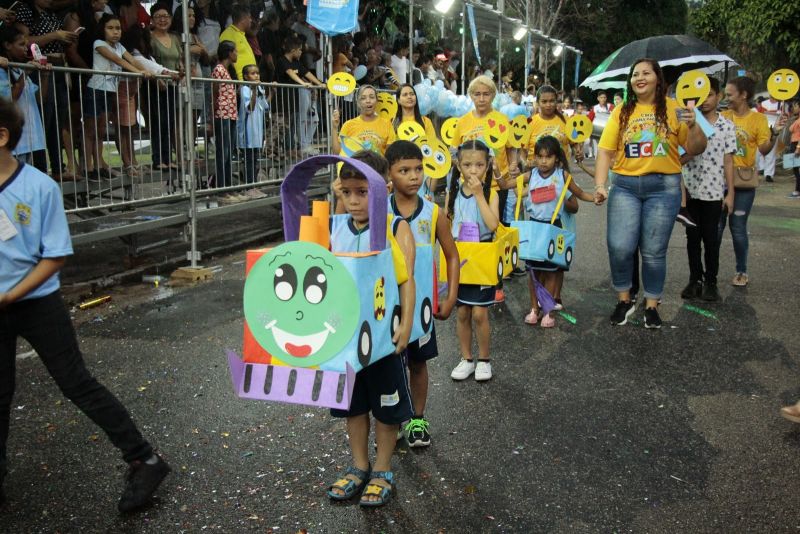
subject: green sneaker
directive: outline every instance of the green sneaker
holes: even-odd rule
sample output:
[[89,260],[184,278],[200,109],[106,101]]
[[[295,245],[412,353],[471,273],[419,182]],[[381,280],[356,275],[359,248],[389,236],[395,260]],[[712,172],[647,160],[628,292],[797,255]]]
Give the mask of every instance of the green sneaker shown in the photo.
[[406,439],[410,447],[422,447],[429,446],[431,442],[431,437],[429,431],[429,423],[423,418],[412,418],[407,424],[404,429]]

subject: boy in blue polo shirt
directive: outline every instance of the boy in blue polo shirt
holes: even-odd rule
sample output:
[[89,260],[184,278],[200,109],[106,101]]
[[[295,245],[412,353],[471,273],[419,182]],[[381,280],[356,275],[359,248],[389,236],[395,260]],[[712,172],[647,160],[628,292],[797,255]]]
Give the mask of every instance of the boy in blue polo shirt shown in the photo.
[[58,272],[73,251],[59,187],[51,178],[34,168],[15,159],[12,153],[22,134],[24,120],[16,106],[9,100],[0,98],[0,266],[0,406],[0,506],[5,500],[3,482],[7,473],[7,443],[10,419],[10,407],[15,387],[16,339],[21,335],[34,348],[63,393],[107,434],[114,445],[122,451],[124,460],[130,464],[124,491],[117,506],[120,512],[127,512],[145,505],[171,468],[141,435],[124,406],[103,386],[86,369],[67,310],[61,298]]

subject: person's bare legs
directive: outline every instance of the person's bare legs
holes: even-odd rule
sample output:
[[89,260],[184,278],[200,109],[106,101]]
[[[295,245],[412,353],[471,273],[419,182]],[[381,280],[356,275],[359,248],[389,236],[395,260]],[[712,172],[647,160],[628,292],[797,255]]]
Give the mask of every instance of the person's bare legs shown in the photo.
[[457,307],[457,323],[456,327],[458,340],[462,358],[466,360],[472,360],[471,346],[472,340],[472,328],[473,306],[462,305]]
[[429,379],[427,361],[415,361],[409,360],[409,384],[414,413],[415,416],[423,415],[426,405],[428,390],[428,383]]
[[[391,458],[396,446],[398,424],[388,425],[375,420],[375,429],[377,450],[375,463],[373,467],[373,471],[391,471]],[[389,488],[390,486],[389,482],[383,479],[372,478],[369,483]],[[362,501],[369,502],[374,502],[379,500],[379,496],[375,495],[370,495],[362,497]]]
[[475,306],[472,311],[472,317],[478,345],[478,360],[489,360],[490,329],[488,318],[488,308],[486,307]]
[[[368,438],[370,427],[369,413],[356,416],[348,417],[346,421],[348,436],[353,462],[353,466],[360,470],[369,471],[368,442]],[[352,474],[347,474],[344,478],[353,480],[359,485],[362,481],[358,477]],[[344,490],[335,487],[330,490],[337,495],[344,495]]]

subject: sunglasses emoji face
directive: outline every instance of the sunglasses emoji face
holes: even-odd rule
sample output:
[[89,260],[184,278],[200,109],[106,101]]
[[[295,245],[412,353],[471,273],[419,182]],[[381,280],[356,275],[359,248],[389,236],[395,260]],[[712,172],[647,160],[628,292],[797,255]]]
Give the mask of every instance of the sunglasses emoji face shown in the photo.
[[447,146],[452,146],[457,123],[459,118],[455,117],[451,117],[444,121],[442,125],[440,130],[441,138]]
[[511,147],[515,148],[519,148],[527,145],[530,137],[530,131],[528,127],[528,121],[526,115],[518,115],[511,121],[510,125],[511,131],[508,142]]
[[767,81],[768,92],[774,99],[784,101],[792,98],[797,94],[800,87],[800,79],[795,71],[788,69],[778,69],[771,74]]
[[383,92],[379,92],[377,95],[377,104],[375,109],[378,116],[391,120],[396,116],[397,110],[397,103],[393,94]]
[[436,179],[445,177],[451,168],[452,162],[450,151],[447,145],[442,141],[436,138],[432,139],[428,139],[421,137],[414,142],[419,146],[423,156],[423,169],[425,176]]
[[492,111],[485,117],[484,134],[484,139],[488,147],[497,150],[504,147],[508,141],[511,129],[510,124],[505,115],[497,111]]
[[337,73],[334,73],[327,81],[327,87],[331,94],[341,97],[349,95],[355,90],[356,84],[356,80],[351,74],[344,72]]
[[402,140],[413,141],[420,137],[424,138],[426,135],[424,127],[415,121],[407,121],[399,124],[397,131],[397,137]]
[[581,143],[587,140],[591,134],[593,128],[592,123],[586,115],[574,115],[567,120],[566,125],[567,139],[572,143]]
[[710,90],[710,83],[706,74],[699,70],[692,70],[682,74],[677,83],[676,88],[676,101],[680,107],[692,109],[699,106],[704,102],[708,95]]

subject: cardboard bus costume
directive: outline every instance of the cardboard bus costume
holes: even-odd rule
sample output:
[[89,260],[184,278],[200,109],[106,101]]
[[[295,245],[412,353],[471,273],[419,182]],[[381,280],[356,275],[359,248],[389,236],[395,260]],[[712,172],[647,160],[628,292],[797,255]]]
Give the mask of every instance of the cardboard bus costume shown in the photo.
[[[385,181],[369,166],[361,162],[338,156],[316,156],[295,165],[286,176],[281,188],[285,242],[275,248],[248,251],[244,301],[245,322],[243,360],[232,351],[227,351],[234,391],[244,398],[344,409],[349,408],[356,372],[395,351],[392,338],[401,318],[398,286],[409,278],[402,255],[391,250],[398,245],[387,234],[387,193]],[[313,214],[308,216],[307,187],[318,169],[342,162],[349,163],[368,179],[370,242],[368,253],[335,253],[329,251],[329,205],[325,202],[314,202]],[[431,330],[433,315],[433,259],[430,247],[418,246],[415,267],[419,270],[415,319],[410,340],[415,340]]]
[[[459,282],[463,284],[471,284],[485,286],[495,286],[504,278],[510,275],[518,260],[520,240],[518,229],[501,225],[496,228],[494,241],[489,242],[467,241],[455,241],[461,262]],[[439,282],[447,282],[447,266],[444,254],[440,249],[439,266]]]
[[[519,231],[519,253],[521,258],[526,260],[547,261],[565,268],[570,266],[573,260],[576,236],[572,231],[555,226],[555,222],[559,217],[572,176],[568,175],[552,217],[549,223],[528,220],[524,221],[518,220],[512,221],[512,227]],[[519,219],[519,213],[523,195],[518,195],[515,219]]]

